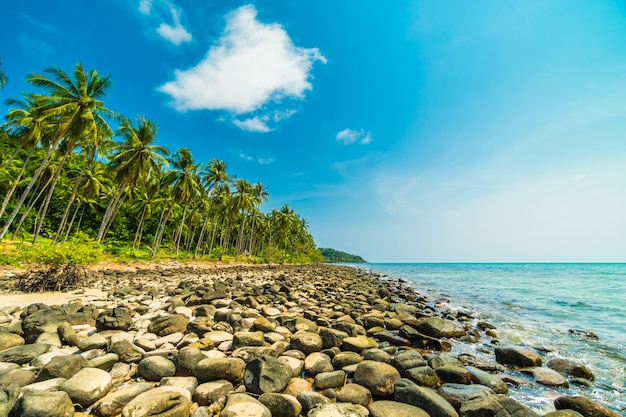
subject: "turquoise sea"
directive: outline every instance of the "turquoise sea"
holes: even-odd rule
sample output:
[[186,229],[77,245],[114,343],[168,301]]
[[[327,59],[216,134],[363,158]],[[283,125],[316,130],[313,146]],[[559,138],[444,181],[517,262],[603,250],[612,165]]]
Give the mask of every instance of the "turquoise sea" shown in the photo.
[[[420,292],[435,299],[444,298],[451,309],[470,309],[477,318],[495,324],[501,342],[531,346],[544,350],[547,358],[564,357],[588,366],[596,376],[593,388],[573,387],[569,389],[557,389],[539,386],[512,389],[510,394],[539,412],[553,411],[553,399],[560,395],[584,395],[600,401],[623,413],[626,413],[626,264],[530,264],[361,264],[356,266],[390,277],[403,279]],[[472,353],[486,358],[479,346],[454,342],[454,351]],[[570,329],[593,332],[600,340],[590,340],[572,335]],[[531,378],[520,373],[520,377]]]

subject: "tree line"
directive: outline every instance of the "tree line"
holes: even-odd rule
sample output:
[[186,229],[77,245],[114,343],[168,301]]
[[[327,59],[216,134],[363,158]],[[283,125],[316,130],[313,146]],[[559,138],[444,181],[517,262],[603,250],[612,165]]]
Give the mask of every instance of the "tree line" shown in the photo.
[[[30,74],[25,81],[38,91],[23,93],[20,98],[6,100],[9,109],[0,130],[0,228],[0,239],[30,239],[34,245],[43,237],[55,244],[74,239],[129,246],[134,250],[148,250],[152,258],[159,250],[196,257],[207,256],[215,260],[227,255],[237,258],[254,257],[263,261],[317,261],[322,259],[309,232],[307,222],[287,205],[264,213],[259,207],[270,197],[263,183],[251,183],[230,173],[224,160],[214,159],[205,164],[197,162],[188,148],[181,148],[172,153],[165,147],[157,145],[158,124],[139,115],[132,120],[106,107],[104,101],[111,85],[110,77],[94,70],[86,71],[79,62],[70,75],[59,68],[48,68],[41,74]],[[1,72],[2,87],[7,77]]]

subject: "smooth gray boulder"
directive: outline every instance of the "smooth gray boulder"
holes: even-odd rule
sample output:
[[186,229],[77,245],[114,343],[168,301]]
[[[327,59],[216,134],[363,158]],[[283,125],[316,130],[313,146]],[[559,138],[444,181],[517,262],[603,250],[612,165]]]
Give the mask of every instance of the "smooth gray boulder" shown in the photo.
[[380,362],[366,360],[358,363],[354,377],[354,382],[370,390],[374,397],[391,397],[394,393],[394,385],[402,378],[397,369],[388,364]]
[[450,403],[446,399],[442,397],[434,390],[430,388],[418,386],[413,382],[408,379],[404,378],[395,383],[394,400],[413,405],[424,410],[432,417],[458,417],[458,413]]
[[26,393],[21,397],[11,416],[30,417],[72,417],[75,413],[72,401],[66,392],[59,391],[53,392],[34,392]]
[[112,387],[112,379],[110,374],[103,370],[96,368],[83,368],[73,376],[60,386],[60,390],[67,392],[73,402],[76,402],[86,407],[91,405],[101,398],[105,396]]

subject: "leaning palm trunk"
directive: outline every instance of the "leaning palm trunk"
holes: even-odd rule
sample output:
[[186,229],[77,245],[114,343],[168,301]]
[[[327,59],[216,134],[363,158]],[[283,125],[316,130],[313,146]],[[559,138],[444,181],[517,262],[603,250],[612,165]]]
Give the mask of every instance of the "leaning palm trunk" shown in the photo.
[[183,215],[180,224],[177,237],[176,240],[176,258],[178,258],[179,254],[179,252],[180,242],[186,217],[186,216],[188,209],[188,204],[186,204],[183,211]]
[[212,200],[210,199],[209,198],[209,203],[203,223],[199,236],[196,247],[194,251],[194,255],[193,258],[195,259],[199,250],[200,247],[204,245],[204,237],[206,229],[207,224],[208,224],[210,212],[212,204]]
[[66,224],[69,214],[71,207],[77,194],[78,189],[82,181],[85,172],[89,164],[85,163],[82,168],[80,173],[75,183],[70,197],[66,205],[63,216],[60,222],[59,227],[55,236],[52,243],[55,244],[62,234]]
[[144,222],[145,220],[148,207],[148,204],[146,204],[143,209],[142,212],[138,226],[136,230],[135,237],[133,243],[133,250],[136,250],[139,246],[143,232]]
[[112,223],[114,218],[121,207],[125,199],[126,195],[125,191],[126,185],[124,184],[120,184],[117,189],[104,214],[99,230],[97,238],[98,243],[103,241]]
[[37,182],[41,174],[45,168],[53,153],[56,149],[63,136],[62,134],[58,134],[54,142],[50,147],[40,165],[34,174],[26,188],[23,192],[19,200],[5,224],[0,232],[0,240],[3,239],[22,206],[26,199]]
[[21,169],[19,174],[14,183],[8,192],[4,199],[1,207],[0,208],[0,219],[5,211],[7,206],[15,191],[25,171],[32,154],[32,152],[30,152]]
[[166,224],[170,217],[173,210],[174,204],[172,203],[163,217],[157,228],[157,233],[155,236],[153,246],[151,252],[151,257],[154,258],[159,247],[161,243],[161,239],[162,239]]
[[40,217],[39,221],[36,226],[33,238],[33,245],[35,245],[45,219],[46,214],[55,189],[61,172],[66,161],[70,151],[65,151],[63,156],[53,176],[53,180],[43,205],[40,211]]
[[79,201],[74,210],[73,214],[71,218],[64,236],[63,242],[64,244],[67,240],[71,232],[72,227],[76,217],[81,205],[81,202]]

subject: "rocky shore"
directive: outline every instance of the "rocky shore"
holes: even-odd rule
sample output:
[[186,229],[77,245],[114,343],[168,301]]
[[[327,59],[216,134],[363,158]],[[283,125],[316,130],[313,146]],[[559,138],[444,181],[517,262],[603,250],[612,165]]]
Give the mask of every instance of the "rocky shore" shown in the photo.
[[[495,327],[419,293],[401,281],[353,268],[329,265],[240,266],[221,268],[195,266],[93,270],[89,275],[89,293],[81,290],[67,293],[59,305],[37,302],[23,306],[5,304],[0,294],[0,417],[122,416],[127,417],[271,417],[366,417],[490,417],[528,417],[541,415],[510,396],[508,388],[519,384],[539,384],[563,391],[571,384],[592,386],[594,377],[589,368],[566,359],[547,360],[533,347],[500,345]],[[554,398],[554,411],[544,414],[551,417],[617,417],[622,414],[587,397],[564,394]],[[477,344],[491,359],[450,352],[456,343]],[[5,294],[15,280],[5,277],[0,283]],[[516,375],[522,371],[530,376],[524,379]]]

